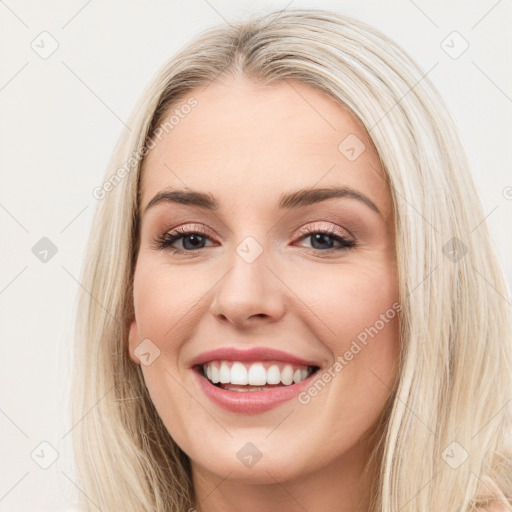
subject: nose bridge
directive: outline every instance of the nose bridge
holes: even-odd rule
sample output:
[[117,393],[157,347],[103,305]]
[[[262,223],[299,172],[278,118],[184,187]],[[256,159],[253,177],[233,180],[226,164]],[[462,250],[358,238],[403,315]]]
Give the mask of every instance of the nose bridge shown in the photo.
[[[254,316],[265,315],[275,320],[283,314],[283,300],[280,282],[271,270],[271,256],[268,249],[269,245],[260,243],[255,236],[247,235],[242,240],[235,248],[230,259],[230,269],[217,285],[216,289],[213,312],[217,314],[221,314],[235,323],[242,323]],[[261,233],[260,238],[265,235]]]

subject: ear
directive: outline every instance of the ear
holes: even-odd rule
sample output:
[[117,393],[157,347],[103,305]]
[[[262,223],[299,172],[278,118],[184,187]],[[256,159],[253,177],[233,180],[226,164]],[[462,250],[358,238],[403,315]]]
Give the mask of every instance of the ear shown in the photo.
[[129,334],[128,341],[128,346],[130,357],[135,364],[140,364],[140,360],[135,356],[134,351],[140,342],[139,339],[138,327],[134,316],[130,324]]

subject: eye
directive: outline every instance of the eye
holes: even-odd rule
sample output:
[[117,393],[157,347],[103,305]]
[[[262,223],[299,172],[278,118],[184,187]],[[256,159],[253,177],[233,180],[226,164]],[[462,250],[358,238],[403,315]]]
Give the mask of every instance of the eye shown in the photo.
[[[200,230],[195,230],[183,228],[176,228],[175,230],[165,233],[160,237],[155,240],[154,248],[159,250],[166,249],[172,251],[173,254],[194,254],[198,251],[205,248],[205,243],[211,239],[206,233]],[[306,248],[308,253],[312,253],[320,255],[341,251],[346,251],[356,246],[355,241],[347,238],[331,228],[322,229],[313,227],[307,227],[300,231],[303,235],[300,240],[310,238],[313,248]],[[181,249],[171,246],[181,240]],[[338,243],[340,247],[333,247],[334,242]]]
[[[356,246],[355,241],[347,238],[331,228],[323,229],[312,227],[306,227],[300,231],[305,235],[300,239],[307,239],[309,238],[313,247],[306,252],[312,252],[316,254],[323,254],[341,251],[346,251]],[[338,247],[333,247],[333,242],[337,242],[341,245]]]
[[[167,249],[176,254],[183,253],[193,253],[204,248],[204,243],[211,238],[203,232],[198,230],[194,230],[179,228],[177,228],[173,231],[165,233],[155,241],[154,247],[157,249]],[[181,240],[183,249],[172,248],[172,245],[179,240]]]

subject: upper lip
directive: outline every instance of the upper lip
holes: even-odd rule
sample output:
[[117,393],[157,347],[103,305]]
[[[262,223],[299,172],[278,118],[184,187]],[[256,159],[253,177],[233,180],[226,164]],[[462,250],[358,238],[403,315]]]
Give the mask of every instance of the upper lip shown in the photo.
[[255,347],[248,349],[239,349],[235,347],[224,347],[201,353],[192,359],[190,363],[191,368],[195,366],[203,364],[210,361],[221,360],[246,362],[269,361],[277,361],[294,364],[308,366],[320,366],[320,363],[302,358],[282,351],[267,347]]

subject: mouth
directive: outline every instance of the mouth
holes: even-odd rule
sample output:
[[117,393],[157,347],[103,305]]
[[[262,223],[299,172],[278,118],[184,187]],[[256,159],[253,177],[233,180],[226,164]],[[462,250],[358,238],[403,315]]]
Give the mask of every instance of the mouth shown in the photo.
[[317,373],[325,364],[318,359],[309,359],[269,347],[253,347],[248,349],[226,346],[199,354],[189,362],[189,367],[192,371],[199,391],[216,406],[233,413],[256,414],[265,412],[297,397],[311,384]]
[[193,366],[193,369],[204,379],[214,386],[227,391],[240,393],[247,392],[267,392],[277,388],[290,388],[307,380],[321,368],[316,366],[298,364],[279,361],[262,361],[248,362],[225,360],[216,360]]

